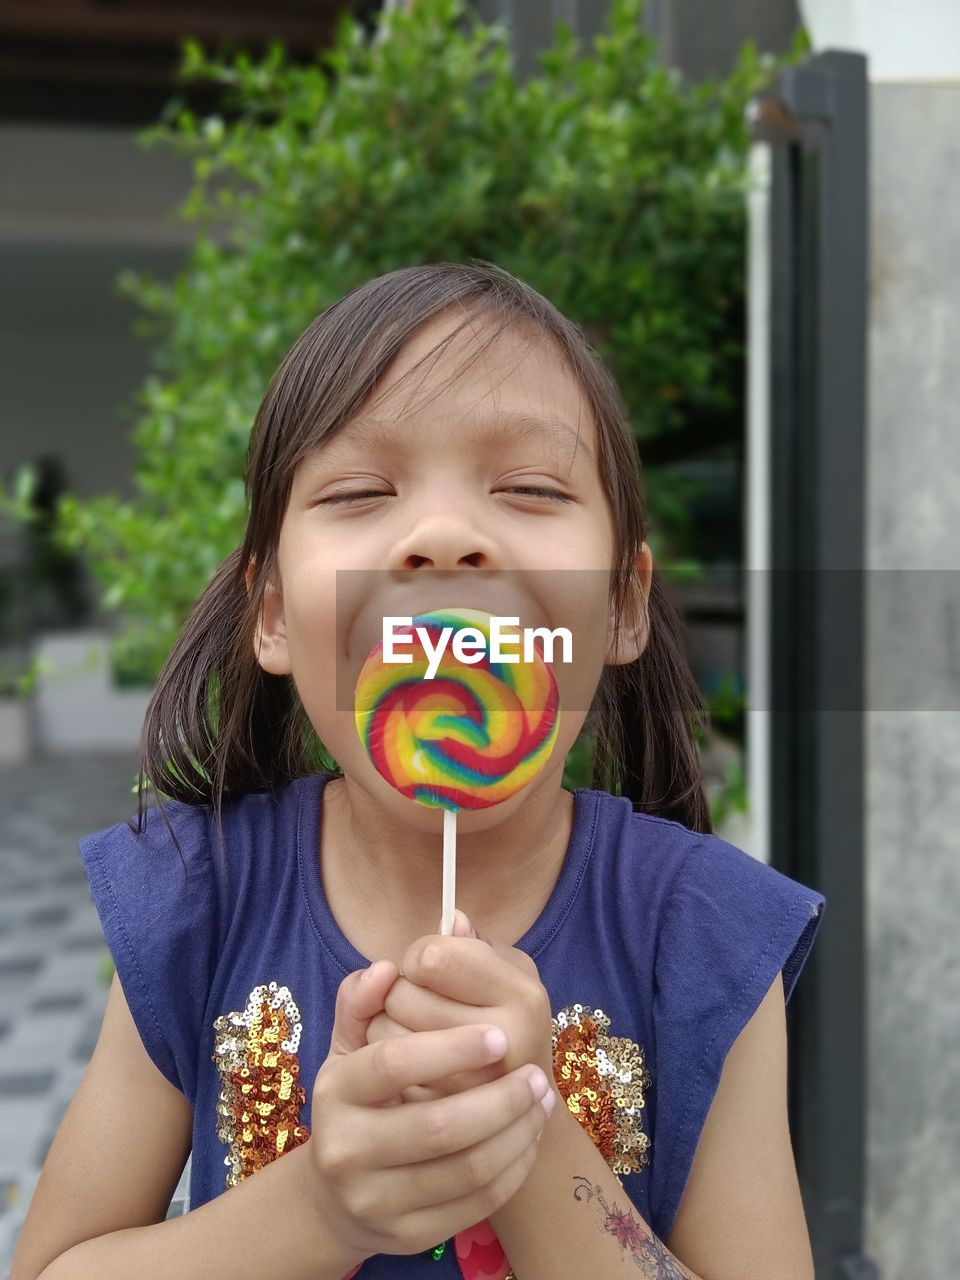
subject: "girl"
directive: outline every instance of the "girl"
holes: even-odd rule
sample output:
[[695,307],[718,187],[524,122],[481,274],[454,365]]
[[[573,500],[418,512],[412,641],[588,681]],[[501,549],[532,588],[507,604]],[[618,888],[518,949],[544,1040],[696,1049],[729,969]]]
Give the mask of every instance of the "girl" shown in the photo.
[[[436,263],[391,272],[357,289],[312,322],[270,382],[248,446],[248,532],[199,598],[158,681],[145,719],[140,778],[169,800],[137,817],[80,840],[81,857],[117,970],[95,1053],[49,1152],[19,1244],[13,1280],[103,1277],[399,1277],[570,1280],[584,1276],[806,1280],[814,1273],[786,1118],[785,1007],[821,922],[825,898],[711,834],[694,734],[705,713],[683,655],[682,632],[650,560],[636,449],[618,389],[581,331],[531,288],[491,265]],[[551,622],[577,614],[578,673],[590,697],[563,699],[560,737],[544,771],[508,802],[458,814],[458,930],[438,935],[441,814],[397,793],[376,773],[355,732],[351,682],[373,639],[370,620],[450,603],[488,607],[506,599]],[[563,760],[581,731],[596,736],[594,787],[563,790]],[[191,1212],[165,1221],[165,1211],[191,1151]]]

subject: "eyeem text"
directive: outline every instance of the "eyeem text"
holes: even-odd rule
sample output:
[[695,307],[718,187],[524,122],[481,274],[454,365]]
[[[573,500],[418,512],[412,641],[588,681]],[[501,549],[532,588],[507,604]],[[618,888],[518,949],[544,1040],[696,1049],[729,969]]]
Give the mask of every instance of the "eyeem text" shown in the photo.
[[[543,641],[543,661],[552,664],[555,638],[561,640],[563,663],[572,662],[572,636],[569,629],[561,627],[551,630],[545,627],[519,629],[519,617],[490,616],[489,661],[493,663],[512,663],[521,661],[519,647],[522,641],[522,660],[529,663],[536,660],[535,637]],[[416,626],[415,632],[428,659],[428,668],[424,679],[434,679],[442,657],[452,639],[452,652],[457,661],[471,665],[478,663],[487,655],[487,640],[482,631],[475,627],[454,628],[448,625],[442,629],[435,645],[426,627]],[[382,660],[388,663],[413,663],[413,653],[397,653],[397,646],[412,645],[415,636],[408,633],[397,634],[395,628],[412,626],[412,617],[385,616],[383,620],[383,639]],[[518,629],[512,634],[504,634],[503,627]],[[513,652],[504,648],[504,644],[518,646]]]

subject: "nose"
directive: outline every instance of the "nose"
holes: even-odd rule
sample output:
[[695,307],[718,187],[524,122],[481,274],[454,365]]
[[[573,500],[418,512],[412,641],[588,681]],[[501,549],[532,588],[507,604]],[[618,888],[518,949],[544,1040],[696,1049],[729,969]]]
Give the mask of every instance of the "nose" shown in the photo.
[[391,549],[388,567],[393,570],[408,570],[418,568],[430,568],[442,570],[455,570],[465,568],[494,569],[502,567],[500,554],[494,540],[488,534],[477,528],[476,523],[451,511],[431,513],[418,520],[410,531],[400,536]]

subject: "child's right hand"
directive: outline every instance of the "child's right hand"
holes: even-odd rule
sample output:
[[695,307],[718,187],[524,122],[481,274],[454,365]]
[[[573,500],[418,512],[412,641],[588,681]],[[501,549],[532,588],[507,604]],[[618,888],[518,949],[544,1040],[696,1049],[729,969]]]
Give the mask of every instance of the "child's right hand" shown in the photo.
[[337,1235],[364,1257],[379,1253],[406,1255],[418,1253],[488,1217],[514,1195],[533,1168],[546,1115],[538,1099],[548,1090],[541,1071],[535,1069],[542,1088],[535,1094],[528,1079],[533,1069],[529,1063],[491,1082],[434,1101],[402,1103],[403,1089],[490,1064],[505,1056],[484,1047],[485,1026],[475,1025],[399,1036],[367,1045],[366,1030],[369,1020],[383,1010],[385,996],[398,975],[395,964],[383,961],[363,984],[358,970],[348,976],[339,988],[329,1056],[318,1072],[313,1086],[310,1148],[315,1179],[314,1202]]

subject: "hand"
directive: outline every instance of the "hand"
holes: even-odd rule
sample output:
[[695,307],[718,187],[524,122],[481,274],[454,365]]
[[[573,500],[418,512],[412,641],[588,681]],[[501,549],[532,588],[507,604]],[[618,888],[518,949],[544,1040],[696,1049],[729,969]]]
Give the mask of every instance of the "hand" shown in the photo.
[[453,936],[428,935],[411,944],[403,958],[400,974],[386,993],[383,1011],[373,1016],[367,1027],[367,1043],[424,1031],[481,1023],[499,1026],[507,1034],[508,1046],[504,1060],[403,1090],[402,1102],[425,1101],[454,1094],[490,1081],[526,1062],[538,1065],[554,1088],[551,1004],[534,962],[523,951],[478,938],[465,914],[457,910]]
[[511,1070],[483,1086],[415,1106],[398,1105],[403,1091],[417,1079],[431,1081],[487,1065],[501,1056],[485,1048],[483,1024],[406,1034],[390,1043],[365,1044],[367,1024],[382,1006],[396,966],[384,963],[363,982],[359,971],[348,975],[339,988],[329,1055],[315,1077],[312,1094],[312,1132],[307,1141],[311,1174],[305,1195],[320,1219],[360,1260],[377,1253],[406,1255],[418,1253],[488,1217],[513,1197],[537,1161],[537,1140],[547,1119],[540,1101],[547,1083],[532,1088],[529,1067]]

